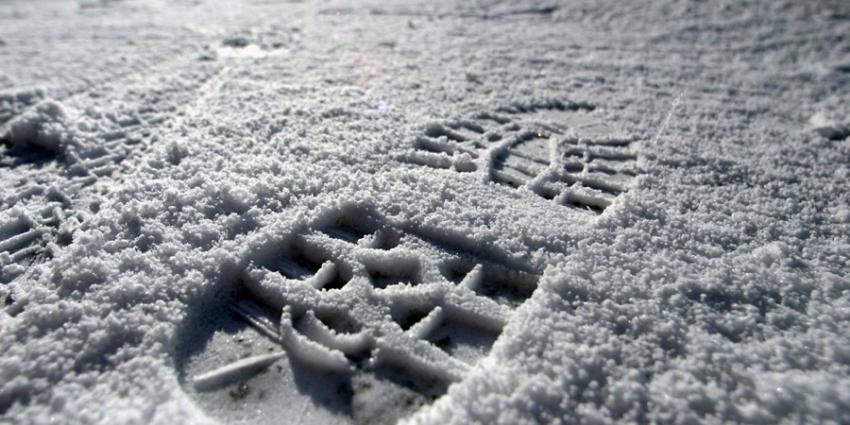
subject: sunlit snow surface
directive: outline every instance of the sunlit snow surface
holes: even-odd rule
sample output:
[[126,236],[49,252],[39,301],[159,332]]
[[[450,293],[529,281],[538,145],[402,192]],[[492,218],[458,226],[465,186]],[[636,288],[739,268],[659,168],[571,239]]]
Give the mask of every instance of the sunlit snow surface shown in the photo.
[[421,423],[850,423],[850,170],[850,6],[840,2],[705,3],[500,1],[357,2],[247,0],[234,2],[83,0],[0,3],[0,423]]

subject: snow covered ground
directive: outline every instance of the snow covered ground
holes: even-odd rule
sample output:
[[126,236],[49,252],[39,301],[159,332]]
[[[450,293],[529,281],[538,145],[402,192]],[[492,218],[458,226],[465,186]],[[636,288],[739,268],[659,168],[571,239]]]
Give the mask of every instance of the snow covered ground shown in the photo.
[[0,1],[0,367],[0,423],[458,423],[850,423],[850,56],[850,5],[843,1],[524,1],[160,0]]

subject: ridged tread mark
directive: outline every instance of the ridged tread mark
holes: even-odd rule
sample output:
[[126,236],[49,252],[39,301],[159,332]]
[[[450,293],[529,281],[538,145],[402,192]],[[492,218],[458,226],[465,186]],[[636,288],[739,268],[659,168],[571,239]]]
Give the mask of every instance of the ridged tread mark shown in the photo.
[[637,171],[636,165],[637,155],[632,151],[633,138],[618,134],[594,117],[592,105],[551,102],[500,108],[494,113],[479,113],[468,119],[433,122],[425,126],[421,134],[414,138],[413,150],[405,159],[409,162],[434,168],[449,169],[462,173],[479,172],[485,174],[487,181],[517,189],[526,188],[539,196],[565,206],[601,214],[621,193],[626,191]]
[[[86,213],[82,211],[72,212],[83,191],[105,177],[119,178],[123,161],[141,147],[155,142],[155,128],[175,116],[175,112],[195,97],[197,92],[214,74],[204,66],[181,70],[179,75],[140,91],[136,88],[128,88],[111,81],[104,83],[95,90],[105,90],[113,86],[118,90],[130,90],[130,98],[108,111],[85,111],[83,121],[91,120],[97,125],[75,125],[70,148],[57,152],[0,145],[0,180],[7,182],[19,181],[22,187],[2,192],[0,205],[6,208],[17,207],[33,220],[41,233],[41,242],[28,247],[26,251],[0,252],[3,270],[0,281],[7,282],[20,275],[33,264],[50,257],[55,249],[70,242],[73,227],[81,220],[66,220]],[[37,89],[0,94],[0,129],[7,127],[15,118],[47,101],[44,93]],[[59,100],[70,102],[86,93],[69,93]],[[41,224],[46,218],[51,223]],[[172,62],[162,66],[173,66]]]
[[[537,285],[538,274],[526,265],[519,269],[462,248],[469,243],[420,237],[421,229],[415,231],[392,224],[367,208],[351,207],[314,222],[304,231],[289,236],[281,243],[266,247],[243,273],[235,290],[237,294],[230,307],[248,324],[277,344],[290,358],[335,376],[331,379],[370,380],[369,387],[385,385],[389,395],[411,391],[427,403],[443,394],[450,383],[460,380],[473,365],[488,353],[514,309],[530,297]],[[328,276],[339,276],[342,283],[331,288],[327,287]],[[203,388],[213,375],[206,371],[198,375]],[[365,390],[354,384],[352,397]],[[389,408],[371,404],[366,410]],[[196,386],[199,396],[208,390]],[[230,382],[244,379],[238,373]],[[361,405],[350,412],[356,417]],[[227,365],[215,370],[231,371]]]

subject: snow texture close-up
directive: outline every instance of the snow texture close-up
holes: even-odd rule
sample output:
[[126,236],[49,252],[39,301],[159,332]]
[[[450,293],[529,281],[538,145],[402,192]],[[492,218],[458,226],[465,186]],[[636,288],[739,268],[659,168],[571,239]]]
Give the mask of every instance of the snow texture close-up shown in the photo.
[[779,1],[333,0],[0,0],[0,424],[391,424],[850,423],[850,3],[843,0]]

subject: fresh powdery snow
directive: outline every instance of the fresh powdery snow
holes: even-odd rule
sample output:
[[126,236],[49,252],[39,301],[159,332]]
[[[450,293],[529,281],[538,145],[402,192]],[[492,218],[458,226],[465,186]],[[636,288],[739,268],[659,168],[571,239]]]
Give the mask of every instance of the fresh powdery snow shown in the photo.
[[0,424],[393,424],[850,423],[850,3],[843,1],[610,1],[142,0],[0,1]]

